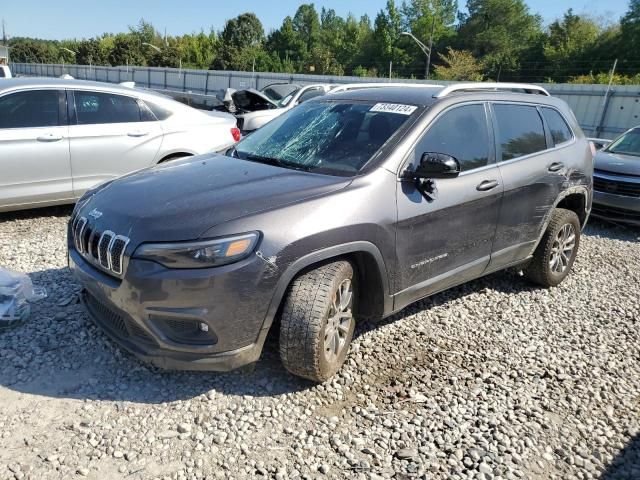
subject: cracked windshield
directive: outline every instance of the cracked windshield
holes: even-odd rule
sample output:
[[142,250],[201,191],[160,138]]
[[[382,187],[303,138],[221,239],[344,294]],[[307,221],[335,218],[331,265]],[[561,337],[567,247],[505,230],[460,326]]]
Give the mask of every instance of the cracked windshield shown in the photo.
[[[312,102],[302,105],[268,124],[243,140],[234,152],[236,156],[243,159],[279,165],[284,167],[329,174],[347,176],[356,174],[407,120],[410,116],[404,113],[374,111],[376,106],[372,104],[354,103],[350,104],[327,102]],[[413,112],[416,108],[410,107],[408,111]]]

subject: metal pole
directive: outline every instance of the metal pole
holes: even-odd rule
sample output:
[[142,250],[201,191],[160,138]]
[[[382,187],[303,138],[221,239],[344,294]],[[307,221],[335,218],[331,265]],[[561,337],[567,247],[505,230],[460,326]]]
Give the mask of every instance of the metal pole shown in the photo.
[[611,87],[613,80],[617,64],[618,59],[616,58],[613,65],[610,75],[609,81],[603,100],[603,108],[600,120],[594,132],[596,137],[600,136],[606,116],[611,96]]
[[393,62],[391,61],[390,60],[389,69],[389,79],[393,78],[392,77],[392,66]]
[[426,70],[425,79],[429,78],[431,59],[434,32],[435,28],[435,15],[432,22],[432,26],[430,35],[428,52],[427,57]]

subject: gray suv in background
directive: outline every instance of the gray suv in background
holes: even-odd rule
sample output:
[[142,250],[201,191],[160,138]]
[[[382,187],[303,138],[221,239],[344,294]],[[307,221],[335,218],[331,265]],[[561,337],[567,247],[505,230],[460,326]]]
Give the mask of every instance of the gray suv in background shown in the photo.
[[383,318],[426,296],[496,271],[516,266],[531,280],[545,287],[556,286],[569,274],[578,251],[581,231],[591,210],[593,159],[590,147],[568,106],[538,86],[513,84],[480,84],[430,88],[384,88],[355,90],[314,99],[296,107],[244,139],[225,155],[200,156],[155,167],[106,183],[89,192],[77,204],[68,227],[69,264],[84,288],[84,302],[90,314],[118,343],[142,359],[164,368],[224,371],[257,361],[270,328],[279,328],[281,360],[291,373],[322,382],[336,373],[345,360],[357,320]]

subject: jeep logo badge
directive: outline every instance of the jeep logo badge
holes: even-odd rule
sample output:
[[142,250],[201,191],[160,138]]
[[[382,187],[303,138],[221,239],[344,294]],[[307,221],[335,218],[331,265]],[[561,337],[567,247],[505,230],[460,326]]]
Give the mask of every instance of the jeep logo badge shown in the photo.
[[103,213],[94,208],[93,210],[88,213],[89,216],[96,220],[102,216],[103,214]]

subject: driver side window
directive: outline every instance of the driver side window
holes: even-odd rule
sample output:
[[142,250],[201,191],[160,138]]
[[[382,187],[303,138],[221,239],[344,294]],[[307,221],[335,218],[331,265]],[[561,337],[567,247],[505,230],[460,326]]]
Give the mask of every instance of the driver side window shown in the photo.
[[485,166],[489,163],[490,151],[490,142],[484,104],[472,104],[453,108],[437,118],[419,142],[415,151],[414,165],[418,165],[424,152],[430,152],[451,155],[459,161],[462,172]]

